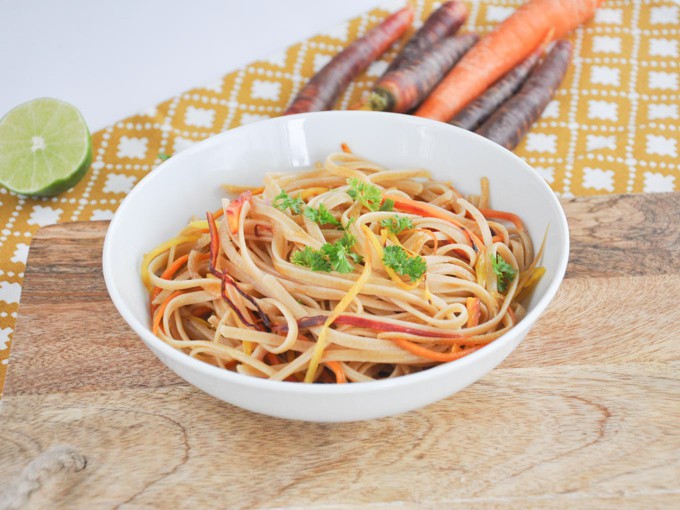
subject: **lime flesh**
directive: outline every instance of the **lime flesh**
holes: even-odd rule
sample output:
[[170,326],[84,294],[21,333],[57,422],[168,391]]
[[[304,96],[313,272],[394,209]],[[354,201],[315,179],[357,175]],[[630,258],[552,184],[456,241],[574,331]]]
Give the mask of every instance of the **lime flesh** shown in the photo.
[[53,196],[71,188],[81,180],[89,168],[92,158],[91,138],[85,120],[75,107],[65,102],[50,98],[39,98],[18,106],[6,114],[0,121],[0,183],[9,189],[22,195]]

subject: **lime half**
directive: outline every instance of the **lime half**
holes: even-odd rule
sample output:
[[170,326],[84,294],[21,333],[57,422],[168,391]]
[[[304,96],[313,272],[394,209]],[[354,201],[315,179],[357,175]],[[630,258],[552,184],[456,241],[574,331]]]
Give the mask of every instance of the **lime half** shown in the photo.
[[65,102],[50,98],[40,98],[20,105],[9,112],[0,121],[0,184],[15,192],[26,195],[52,196],[71,188],[81,180],[90,166],[92,155],[90,134],[84,119],[79,111],[73,106]]

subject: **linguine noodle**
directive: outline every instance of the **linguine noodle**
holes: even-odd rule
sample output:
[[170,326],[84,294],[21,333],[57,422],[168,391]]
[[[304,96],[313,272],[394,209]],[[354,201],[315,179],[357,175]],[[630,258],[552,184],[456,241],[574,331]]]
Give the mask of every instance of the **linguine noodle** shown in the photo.
[[544,273],[530,239],[517,215],[489,208],[489,181],[482,179],[480,195],[463,197],[450,183],[433,180],[428,171],[420,169],[393,170],[355,156],[343,145],[344,152],[329,154],[324,163],[304,172],[266,174],[262,188],[225,187],[231,193],[241,193],[235,200],[223,199],[222,208],[188,224],[177,236],[145,255],[141,275],[149,291],[153,332],[169,345],[205,362],[243,374],[282,381],[331,382],[359,382],[401,376],[464,357],[503,335],[524,316],[523,300]]

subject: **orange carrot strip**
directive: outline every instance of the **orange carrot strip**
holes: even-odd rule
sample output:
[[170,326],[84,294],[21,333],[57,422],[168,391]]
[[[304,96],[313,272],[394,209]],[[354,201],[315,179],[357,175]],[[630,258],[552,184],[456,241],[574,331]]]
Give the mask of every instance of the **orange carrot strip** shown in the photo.
[[499,78],[526,58],[544,42],[546,37],[553,30],[552,39],[559,39],[589,19],[603,0],[531,0],[515,12],[469,51],[448,74],[415,113],[415,115],[443,121],[448,121],[483,92]]
[[512,222],[516,227],[520,231],[524,231],[524,227],[521,219],[516,215],[512,213],[504,211],[500,211],[489,209],[480,209],[479,211],[487,218],[493,218],[506,220]]
[[268,361],[270,365],[276,365],[281,363],[279,359],[274,353],[268,352],[265,355],[266,360]]
[[332,370],[335,375],[337,384],[342,384],[347,382],[345,374],[342,368],[340,363],[336,361],[329,361],[325,363],[330,370]]
[[439,208],[423,202],[400,196],[392,195],[388,195],[383,198],[393,200],[395,209],[405,213],[416,214],[425,217],[431,217],[444,220],[460,228],[480,250],[484,246],[482,241],[476,235],[471,232],[461,223],[449,215]]
[[480,302],[479,298],[471,297],[466,298],[466,307],[468,314],[468,318],[466,326],[469,328],[477,326],[479,322],[481,312],[480,307]]
[[176,297],[183,293],[181,290],[176,290],[167,297],[159,307],[153,320],[153,325],[152,330],[153,334],[157,336],[159,329],[160,329],[162,317],[168,304]]
[[348,144],[344,143],[341,143],[341,148],[343,152],[350,154],[352,154],[352,152],[348,145]]
[[199,318],[209,313],[213,313],[213,309],[210,308],[206,306],[198,306],[191,311],[192,315]]
[[[188,254],[186,254],[180,257],[179,257],[169,266],[165,270],[161,275],[160,278],[165,279],[171,279],[178,270],[185,264],[188,259]],[[162,289],[158,287],[155,287],[152,293],[152,301],[159,295]]]
[[244,191],[237,200],[232,200],[228,206],[226,212],[226,216],[230,233],[235,234],[238,232],[240,213],[244,203],[252,200],[252,193],[249,191]]
[[391,339],[401,348],[417,356],[432,360],[434,361],[447,362],[456,360],[468,354],[477,350],[482,347],[475,347],[450,353],[442,353],[431,350],[404,339],[400,338]]

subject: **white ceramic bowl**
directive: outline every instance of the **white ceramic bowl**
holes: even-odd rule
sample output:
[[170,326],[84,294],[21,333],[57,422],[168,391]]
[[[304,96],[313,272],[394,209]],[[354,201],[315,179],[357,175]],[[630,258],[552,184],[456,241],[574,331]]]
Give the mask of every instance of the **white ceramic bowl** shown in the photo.
[[[449,396],[477,380],[500,363],[517,346],[553,298],[564,276],[569,252],[568,226],[562,208],[550,188],[536,172],[512,153],[479,136],[446,124],[404,115],[386,113],[333,111],[282,117],[251,124],[217,135],[176,155],[146,176],[123,201],[108,229],[103,252],[103,269],[108,291],[119,312],[154,354],[180,377],[218,399],[252,411],[283,418],[332,422],[377,418],[415,409]],[[337,149],[345,141],[354,152],[392,168],[422,167],[431,170],[435,178],[450,180],[465,193],[478,192],[480,177],[490,177],[492,207],[513,212],[522,217],[535,244],[539,244],[547,226],[549,230],[543,263],[547,270],[530,302],[527,316],[512,330],[489,345],[461,359],[411,375],[375,382],[338,385],[320,385],[262,380],[213,367],[172,348],[151,333],[147,293],[140,279],[140,264],[144,253],[177,233],[192,215],[202,216],[220,205],[221,183],[259,185],[265,172],[305,169]]]

